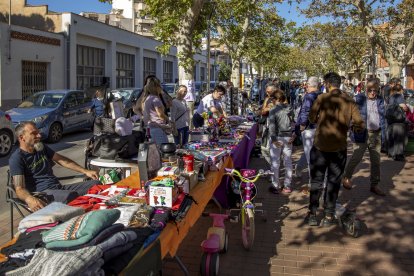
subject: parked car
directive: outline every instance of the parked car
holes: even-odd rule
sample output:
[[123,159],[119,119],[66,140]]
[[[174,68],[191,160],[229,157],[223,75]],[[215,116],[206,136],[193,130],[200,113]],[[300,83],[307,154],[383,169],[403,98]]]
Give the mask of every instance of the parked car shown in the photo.
[[117,89],[111,91],[111,92],[114,98],[122,100],[123,104],[123,111],[125,118],[129,118],[134,115],[133,108],[138,98],[141,96],[142,92],[142,88],[119,88]]
[[214,88],[220,83],[215,81],[210,81],[210,91],[207,92],[207,94],[211,92],[213,92]]
[[11,116],[0,110],[0,157],[7,156],[11,151],[16,139],[14,131],[14,127],[10,117]]
[[175,83],[165,83],[161,84],[161,85],[164,91],[168,93],[170,96],[174,98],[176,95],[176,90],[178,85]]
[[94,115],[90,110],[92,103],[90,98],[86,96],[85,92],[73,90],[52,90],[46,91],[38,92],[26,99],[16,107],[5,112],[10,116],[14,126],[23,121],[33,121],[39,129],[43,139],[47,139],[50,143],[55,143],[59,141],[65,133],[86,128],[92,128],[94,120]]

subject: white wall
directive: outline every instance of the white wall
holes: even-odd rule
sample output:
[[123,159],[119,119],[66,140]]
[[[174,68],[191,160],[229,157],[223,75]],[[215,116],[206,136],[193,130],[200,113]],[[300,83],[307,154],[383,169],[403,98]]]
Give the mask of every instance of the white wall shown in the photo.
[[141,87],[143,82],[142,65],[144,57],[149,57],[157,59],[157,77],[162,79],[163,69],[163,60],[169,60],[174,61],[174,78],[178,78],[178,71],[176,59],[177,52],[175,47],[172,47],[168,55],[162,56],[156,51],[156,47],[161,44],[159,41],[149,38],[99,22],[85,18],[81,16],[71,13],[64,13],[62,16],[62,29],[67,32],[70,32],[70,53],[71,57],[70,74],[70,88],[76,88],[76,45],[78,44],[105,49],[106,58],[105,61],[105,75],[111,77],[111,88],[115,88],[116,64],[116,51],[128,53],[136,55],[136,67],[135,82],[137,87]]
[[113,0],[112,3],[112,8],[115,9],[123,9],[123,13],[124,17],[129,18],[133,18],[133,0]]
[[57,89],[65,87],[64,61],[65,57],[64,52],[64,39],[63,35],[59,34],[40,31],[18,26],[11,26],[11,30],[14,31],[52,38],[60,40],[60,46],[41,43],[12,38],[11,43],[10,60],[9,57],[9,33],[8,24],[0,23],[0,50],[1,54],[0,69],[0,104],[4,110],[13,106],[21,100],[22,96],[22,61],[48,62],[47,89]]

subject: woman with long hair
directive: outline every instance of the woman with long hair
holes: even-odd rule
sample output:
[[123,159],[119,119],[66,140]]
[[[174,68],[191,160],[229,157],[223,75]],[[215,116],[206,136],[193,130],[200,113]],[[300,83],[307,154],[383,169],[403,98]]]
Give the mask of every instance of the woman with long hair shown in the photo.
[[145,126],[149,128],[151,139],[158,145],[162,143],[168,143],[167,133],[170,133],[171,129],[168,123],[168,118],[165,112],[164,106],[161,100],[162,87],[161,87],[160,82],[156,77],[152,77],[148,79],[146,84],[144,88],[143,95],[142,99],[140,103],[143,116],[143,121]]

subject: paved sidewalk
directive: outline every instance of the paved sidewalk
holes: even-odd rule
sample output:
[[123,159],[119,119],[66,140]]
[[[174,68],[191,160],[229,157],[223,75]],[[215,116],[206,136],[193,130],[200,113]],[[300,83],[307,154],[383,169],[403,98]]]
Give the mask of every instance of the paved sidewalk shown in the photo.
[[[358,166],[353,180],[355,187],[350,191],[341,190],[339,198],[340,202],[345,203],[352,207],[357,207],[357,213],[365,222],[367,229],[362,236],[356,239],[348,236],[338,227],[334,226],[330,228],[310,227],[303,223],[307,210],[308,196],[301,194],[300,189],[307,180],[307,173],[303,174],[302,180],[296,179],[293,186],[295,190],[290,196],[270,194],[267,190],[269,183],[264,179],[260,180],[258,198],[255,202],[262,202],[267,214],[267,223],[257,218],[255,247],[249,252],[242,248],[240,224],[226,223],[229,234],[229,252],[220,255],[220,275],[339,275],[414,275],[414,155],[407,157],[406,162],[396,162],[382,155],[381,172],[381,187],[387,193],[387,197],[379,197],[369,192],[369,163],[367,158]],[[181,245],[178,255],[189,270],[190,275],[198,275],[201,256],[200,244],[211,224],[210,218],[201,217]],[[165,261],[163,275],[183,275],[176,262]],[[251,162],[252,168],[266,168],[264,159],[255,158]],[[218,209],[212,204],[207,207],[212,210]],[[294,160],[298,159],[299,150],[295,155]]]

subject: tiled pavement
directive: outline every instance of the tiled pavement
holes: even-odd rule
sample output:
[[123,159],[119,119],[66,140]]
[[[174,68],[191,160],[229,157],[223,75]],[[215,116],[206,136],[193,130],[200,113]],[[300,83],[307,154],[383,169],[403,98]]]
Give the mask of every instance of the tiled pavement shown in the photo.
[[[270,194],[267,190],[268,184],[264,178],[259,184],[259,199],[255,202],[262,202],[267,214],[267,222],[258,219],[256,225],[256,241],[253,249],[246,251],[242,246],[240,224],[226,223],[230,239],[228,252],[220,255],[220,275],[343,275],[414,275],[414,156],[408,156],[406,162],[397,162],[382,156],[381,171],[381,186],[387,193],[387,197],[378,197],[369,192],[369,158],[360,164],[353,179],[355,186],[351,191],[341,191],[339,198],[341,202],[357,208],[357,213],[364,221],[367,227],[363,235],[356,239],[348,236],[338,227],[334,226],[330,228],[310,227],[302,223],[307,211],[308,197],[300,192],[301,186],[307,181],[306,172],[302,178],[294,181],[295,190],[290,196]],[[201,217],[190,232],[180,247],[178,255],[186,266],[191,275],[198,275],[201,256],[200,244],[211,224],[210,218]],[[165,261],[163,275],[183,275],[176,262]],[[263,159],[254,158],[251,162],[251,168],[265,168]],[[212,203],[208,210],[219,210]],[[293,160],[299,159],[297,154]]]
[[[249,251],[244,250],[242,246],[240,224],[226,223],[229,234],[229,251],[225,254],[220,255],[220,275],[251,275],[255,276],[278,275],[388,275],[396,276],[414,274],[414,155],[407,157],[406,162],[397,162],[382,156],[381,171],[381,186],[387,193],[387,197],[377,197],[369,192],[369,164],[367,158],[358,168],[353,181],[356,187],[350,191],[341,191],[339,198],[341,202],[357,208],[357,212],[368,227],[363,236],[356,239],[345,235],[339,227],[324,228],[304,226],[303,219],[307,211],[308,198],[299,191],[307,181],[306,172],[301,179],[294,180],[294,191],[290,196],[270,194],[267,190],[269,183],[264,179],[258,181],[259,193],[256,202],[262,202],[267,214],[267,222],[258,219],[256,225],[256,238],[254,247]],[[211,224],[210,218],[201,216],[179,248],[178,255],[189,270],[190,275],[198,275],[201,256],[200,244]],[[10,237],[8,212],[2,212],[0,219],[0,244],[7,242]],[[176,262],[165,260],[163,267],[163,276],[183,275]],[[251,168],[266,168],[263,159],[255,158],[251,160]],[[217,211],[215,204],[209,204],[208,209]],[[15,223],[16,227],[19,219],[16,213]],[[293,160],[297,160],[299,152],[297,152]]]

